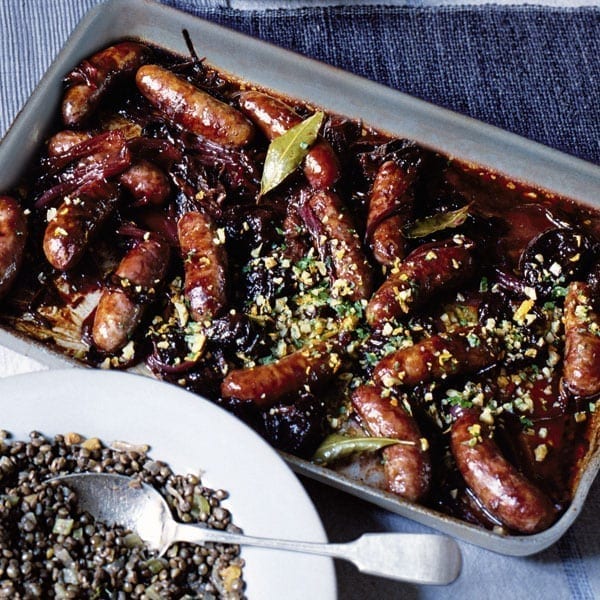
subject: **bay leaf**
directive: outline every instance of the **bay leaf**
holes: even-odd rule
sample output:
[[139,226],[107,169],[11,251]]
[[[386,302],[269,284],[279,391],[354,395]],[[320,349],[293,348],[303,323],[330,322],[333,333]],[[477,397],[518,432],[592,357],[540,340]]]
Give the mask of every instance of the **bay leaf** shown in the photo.
[[397,444],[414,445],[414,442],[409,442],[391,438],[347,436],[339,434],[331,434],[325,438],[314,454],[312,460],[317,463],[325,465],[355,453],[368,452],[375,452],[388,446]]
[[404,231],[405,238],[420,238],[445,229],[455,228],[463,224],[468,216],[471,204],[468,204],[456,210],[434,215],[426,218],[413,224]]
[[265,160],[261,182],[261,195],[265,194],[277,186],[301,164],[316,139],[324,118],[324,112],[317,112],[310,117],[290,129],[280,136],[272,140],[269,146]]

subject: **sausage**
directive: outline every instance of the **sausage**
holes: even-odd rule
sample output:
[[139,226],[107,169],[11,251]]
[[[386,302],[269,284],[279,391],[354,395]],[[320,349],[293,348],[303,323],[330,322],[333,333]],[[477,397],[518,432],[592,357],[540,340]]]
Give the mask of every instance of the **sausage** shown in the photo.
[[323,259],[330,258],[332,274],[334,281],[333,287],[338,289],[339,293],[352,301],[366,300],[370,297],[373,289],[372,270],[364,253],[361,242],[349,213],[345,210],[339,197],[331,191],[316,191],[310,196],[301,210],[302,216]]
[[407,172],[393,160],[388,160],[382,164],[377,173],[370,193],[367,223],[367,238],[377,262],[383,265],[392,265],[396,260],[404,258],[404,249],[405,245],[402,228],[412,213],[413,205],[413,197],[410,191],[414,178],[414,173]]
[[93,136],[87,132],[68,130],[64,130],[56,133],[48,140],[47,148],[48,156],[53,157],[61,156],[80,143],[90,139]]
[[[103,291],[94,316],[92,331],[92,338],[95,346],[104,352],[114,353],[125,346],[142,317],[144,305],[141,301],[136,301],[135,297],[144,294],[152,296],[156,287],[164,279],[169,259],[169,246],[165,243],[151,238],[138,243],[124,256],[114,274],[120,281],[120,287],[108,288]],[[132,289],[134,294],[128,293]]]
[[341,175],[341,170],[338,158],[330,144],[325,139],[317,139],[305,157],[303,165],[303,171],[312,188],[316,190],[325,190],[332,187],[339,179]]
[[480,328],[461,328],[450,332],[446,332],[426,338],[412,346],[400,349],[387,355],[376,364],[373,375],[375,382],[388,387],[399,385],[412,386],[434,380],[444,379],[449,376],[476,372],[492,364],[497,360],[499,352],[497,340],[487,337],[487,330]]
[[404,444],[397,444],[383,449],[384,469],[387,488],[390,492],[397,494],[413,502],[420,500],[427,494],[431,483],[431,462],[429,453],[423,443],[419,428],[414,418],[399,404],[397,399],[392,397],[384,397],[382,388],[363,384],[352,393],[352,404],[361,421],[373,436],[392,438],[407,442],[412,442],[412,445]]
[[75,193],[78,189],[86,187],[119,174],[126,170],[131,165],[131,154],[127,146],[125,137],[121,131],[115,130],[96,135],[73,145],[62,153],[49,158],[45,164],[45,168],[48,174],[52,175],[53,185],[42,193],[36,200],[34,204],[36,208],[42,208],[52,203],[59,198]]
[[340,349],[337,341],[324,341],[300,349],[272,363],[245,369],[233,370],[224,379],[221,385],[221,395],[225,398],[234,398],[244,401],[252,402],[261,409],[267,409],[281,401],[302,391],[312,391],[312,388],[322,386],[333,377],[341,365]]
[[[255,91],[246,91],[239,94],[238,99],[241,110],[253,121],[270,141],[284,133],[302,121],[292,108],[280,100],[261,92]],[[322,139],[318,139],[313,145],[305,159],[303,167],[305,175],[313,188],[319,190],[324,190],[334,185],[341,175],[340,165],[337,157],[329,143]]]
[[118,200],[118,191],[115,185],[101,180],[87,187],[87,190],[72,198],[66,197],[47,226],[44,234],[43,249],[48,262],[55,268],[63,271],[71,269],[79,262],[94,234],[106,220],[115,208]]
[[298,207],[295,202],[287,202],[286,215],[282,225],[285,239],[285,256],[294,262],[297,262],[307,255],[310,247],[310,241],[306,235],[306,230],[302,218],[299,213]]
[[563,384],[569,392],[580,397],[590,397],[600,393],[600,316],[591,307],[593,292],[588,284],[581,282],[572,282],[569,286],[564,306],[565,345],[563,375]]
[[23,257],[27,236],[27,223],[26,218],[18,202],[12,197],[5,195],[0,195],[0,300],[8,292],[18,274]]
[[168,177],[160,168],[149,162],[144,160],[140,160],[132,165],[128,170],[121,174],[119,181],[131,195],[135,201],[137,205],[151,204],[156,205],[162,205],[166,200],[171,192],[171,188]]
[[64,123],[69,127],[74,127],[82,125],[96,109],[104,95],[118,78],[132,74],[150,58],[150,50],[147,46],[133,42],[123,42],[107,48],[97,53],[82,63],[67,77],[67,81],[72,83],[65,92],[62,103],[62,115]]
[[422,245],[409,254],[405,260],[392,270],[387,279],[373,295],[368,304],[366,311],[366,319],[371,326],[378,327],[393,318],[408,314],[425,303],[438,291],[455,289],[470,279],[475,272],[475,265],[471,250],[473,246],[472,242],[460,237],[455,240]]
[[197,321],[218,315],[226,305],[226,283],[227,261],[223,242],[219,239],[211,219],[207,215],[197,212],[188,212],[181,217],[177,224],[178,238],[184,263],[184,292],[189,304],[191,317]]
[[485,424],[480,421],[480,411],[476,409],[466,409],[458,416],[451,429],[451,450],[459,470],[467,484],[484,507],[510,529],[529,534],[541,531],[550,526],[555,518],[556,512],[550,499],[505,459]]
[[209,94],[171,72],[157,65],[147,65],[140,68],[136,75],[136,83],[140,91],[149,101],[172,121],[190,132],[207,138],[222,145],[241,147],[249,143],[253,136],[254,127],[240,112],[231,106],[214,98]]
[[392,215],[383,221],[375,228],[370,236],[370,246],[375,260],[380,264],[386,266],[391,266],[398,260],[404,259],[405,251],[405,244],[402,232],[403,220],[400,215]]

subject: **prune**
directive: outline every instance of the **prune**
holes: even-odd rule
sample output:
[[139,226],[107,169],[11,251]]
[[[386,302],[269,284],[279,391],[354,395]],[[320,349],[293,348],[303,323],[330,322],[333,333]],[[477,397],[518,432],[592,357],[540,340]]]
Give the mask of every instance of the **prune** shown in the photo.
[[587,277],[587,282],[590,286],[594,294],[594,295],[591,299],[592,306],[596,311],[600,306],[600,262],[595,262],[593,266],[591,267]]
[[484,326],[489,319],[495,319],[497,323],[499,323],[504,320],[510,320],[512,317],[512,312],[510,303],[506,294],[502,292],[494,293],[489,293],[484,294],[483,299],[478,309],[478,320]]
[[234,205],[224,208],[223,215],[228,243],[227,251],[229,256],[233,256],[247,258],[251,250],[262,243],[265,248],[281,240],[280,228],[284,217],[282,208],[273,204],[264,203],[260,206],[250,205]]
[[360,123],[339,117],[330,117],[323,126],[323,136],[329,143],[338,156],[346,156],[352,143],[360,137],[361,132]]
[[301,398],[291,405],[279,405],[263,413],[264,435],[273,446],[280,450],[304,457],[310,457],[325,435],[326,431],[326,412],[324,404],[312,396],[308,395]]
[[239,312],[231,312],[221,317],[214,320],[208,330],[209,346],[221,347],[228,359],[235,361],[236,353],[242,353],[249,356],[254,354],[260,355],[258,347],[264,340],[263,338],[264,334],[247,316]]
[[571,228],[554,228],[540,234],[529,243],[521,256],[519,263],[519,268],[522,273],[524,281],[543,297],[547,297],[551,295],[554,288],[559,284],[563,286],[578,277],[589,265],[593,244],[585,234],[578,230]]

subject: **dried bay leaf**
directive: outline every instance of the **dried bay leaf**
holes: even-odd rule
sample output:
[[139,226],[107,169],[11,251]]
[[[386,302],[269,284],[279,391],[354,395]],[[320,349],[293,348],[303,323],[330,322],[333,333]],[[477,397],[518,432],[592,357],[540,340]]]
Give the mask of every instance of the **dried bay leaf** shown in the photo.
[[316,139],[324,118],[324,112],[316,112],[315,114],[290,129],[280,136],[272,140],[269,146],[265,160],[261,182],[261,195],[265,194],[277,186],[301,164]]
[[409,442],[391,438],[369,437],[358,437],[346,436],[339,434],[331,434],[325,438],[313,456],[312,460],[317,463],[322,464],[327,464],[348,456],[355,453],[368,452],[375,452],[388,446],[397,444],[414,445],[414,442]]
[[434,215],[426,218],[413,224],[404,231],[405,238],[420,238],[445,229],[455,228],[463,224],[469,215],[470,207],[470,203],[456,210]]

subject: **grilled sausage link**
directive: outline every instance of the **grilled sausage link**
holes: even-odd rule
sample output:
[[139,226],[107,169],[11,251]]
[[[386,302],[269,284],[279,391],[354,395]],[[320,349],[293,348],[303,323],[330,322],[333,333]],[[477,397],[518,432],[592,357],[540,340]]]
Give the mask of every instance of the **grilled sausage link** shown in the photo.
[[[280,100],[261,92],[255,91],[244,91],[238,97],[240,108],[259,128],[270,141],[278,137],[302,121],[292,108]],[[324,190],[334,185],[341,175],[339,162],[335,153],[329,143],[322,139],[318,139],[313,145],[305,159],[303,167],[305,175],[313,188],[319,190]]]
[[352,396],[352,404],[361,421],[373,436],[393,438],[409,443],[390,446],[383,449],[384,467],[387,489],[413,502],[422,499],[428,492],[431,482],[431,463],[429,454],[422,443],[420,430],[414,418],[402,407],[398,405],[398,400],[392,397],[383,397],[381,387],[363,385],[356,389]]
[[239,400],[252,402],[262,409],[268,408],[289,397],[296,395],[303,390],[321,387],[332,378],[341,366],[340,350],[337,342],[319,342],[296,351],[272,363],[245,369],[231,371],[224,379],[221,385],[221,395],[226,398],[235,398]]
[[188,212],[179,219],[177,226],[178,238],[184,263],[184,292],[189,304],[191,317],[197,321],[218,315],[226,305],[226,282],[227,260],[223,243],[219,240],[211,219],[207,215],[197,212]]
[[563,383],[567,390],[576,396],[585,397],[597,395],[600,391],[600,316],[592,309],[591,304],[593,292],[588,284],[580,282],[574,282],[569,285],[564,306],[565,346],[563,373]]
[[[123,257],[114,274],[120,281],[120,287],[105,289],[101,296],[95,313],[92,331],[92,338],[95,346],[106,353],[114,353],[125,346],[140,321],[145,307],[143,303],[134,299],[142,294],[150,296],[163,279],[167,269],[169,258],[169,248],[167,244],[157,240],[150,239],[140,241]],[[134,293],[127,293],[130,289]]]
[[396,260],[404,258],[404,249],[405,245],[402,228],[412,213],[413,205],[413,197],[409,192],[415,176],[408,173],[392,159],[383,163],[377,172],[370,195],[367,223],[367,238],[377,262],[383,265],[392,265]]
[[140,91],[149,101],[172,121],[190,132],[207,138],[222,145],[240,147],[249,143],[253,136],[254,130],[253,126],[238,110],[219,100],[168,70],[157,65],[147,65],[140,68],[136,75],[136,82]]
[[388,320],[411,312],[429,300],[437,291],[455,289],[471,278],[474,273],[475,265],[471,250],[473,244],[461,238],[458,242],[450,241],[423,245],[414,250],[398,267],[393,269],[387,279],[373,295],[368,304],[366,311],[366,318],[370,325],[377,328]]
[[90,139],[93,136],[88,132],[69,130],[65,130],[55,133],[48,141],[47,148],[48,156],[53,157],[57,157],[64,154],[80,143]]
[[123,42],[107,48],[97,53],[81,64],[66,79],[75,82],[65,92],[62,103],[62,114],[64,123],[69,127],[79,126],[85,122],[96,109],[104,95],[116,79],[132,74],[149,59],[151,53],[149,47],[133,42]]
[[[363,251],[362,244],[349,214],[345,211],[341,201],[337,195],[330,191],[316,191],[310,196],[302,210],[302,215],[317,247],[323,258],[330,258],[333,278],[339,282],[341,294],[353,301],[364,300],[368,299],[371,295],[373,287],[371,268]],[[344,285],[348,286],[349,290],[343,290]]]
[[480,410],[469,409],[462,412],[452,426],[451,433],[451,449],[459,470],[468,485],[484,507],[510,529],[529,534],[539,532],[551,525],[555,518],[555,510],[550,499],[505,459],[497,445],[490,436],[488,428],[480,421]]
[[26,218],[18,202],[10,196],[0,195],[0,299],[8,292],[18,274],[24,253],[27,235],[27,223]]
[[72,198],[66,197],[57,210],[56,214],[48,224],[45,231],[43,242],[43,250],[48,261],[54,268],[65,271],[73,268],[82,257],[93,235],[106,220],[115,208],[118,200],[118,191],[116,185],[102,181],[98,181],[76,197]]
[[160,205],[164,203],[172,190],[167,176],[160,168],[149,162],[144,160],[140,160],[132,165],[128,170],[121,174],[119,178],[120,183],[127,189],[138,205],[151,204],[156,205]]
[[373,377],[376,382],[388,387],[399,385],[411,386],[460,374],[473,373],[494,363],[498,358],[499,351],[495,340],[487,337],[486,330],[481,328],[461,328],[449,333],[445,332],[425,339],[411,346],[392,352],[379,361],[374,370]]

